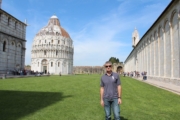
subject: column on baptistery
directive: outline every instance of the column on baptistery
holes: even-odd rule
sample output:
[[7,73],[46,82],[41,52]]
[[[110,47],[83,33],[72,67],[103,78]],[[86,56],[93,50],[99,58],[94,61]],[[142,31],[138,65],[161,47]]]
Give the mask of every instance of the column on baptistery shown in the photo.
[[51,55],[51,49],[49,49],[48,52],[48,56],[50,59]]
[[53,48],[52,52],[52,56],[54,59],[55,55],[54,57],[55,53],[55,50]]
[[49,50],[46,50],[46,56],[49,57]]
[[67,58],[67,51],[65,51],[65,58]]
[[171,77],[171,45],[170,32],[170,28],[169,21],[166,21],[165,24],[165,42],[166,50],[165,48],[166,53],[165,51],[166,55],[165,56],[165,62],[166,66],[165,70],[166,68],[165,77]]
[[37,57],[39,57],[39,50],[37,50]]
[[172,36],[173,50],[173,76],[174,78],[178,78],[180,77],[179,72],[180,74],[180,66],[179,61],[180,63],[179,48],[180,48],[179,45],[179,40],[178,42],[179,38],[179,34],[178,36],[179,31],[178,16],[177,12],[174,12],[172,18]]
[[38,57],[41,57],[41,49],[39,49],[39,52]]
[[67,55],[67,51],[65,49],[65,58],[68,58],[66,57]]
[[62,50],[60,50],[60,58],[62,58]]
[[52,56],[54,59],[54,49],[52,49]]
[[154,68],[155,72],[154,70],[155,75],[154,73],[155,76],[159,76],[159,70],[158,57],[159,57],[158,50],[158,35],[156,31],[154,34],[154,46],[155,44],[154,49],[155,47],[154,56],[155,56],[154,60],[154,64],[155,70]]
[[67,50],[65,53],[65,58],[67,58]]
[[36,48],[35,57],[38,57],[38,50]]
[[61,58],[63,58],[63,50],[61,50]]
[[65,57],[64,53],[65,55],[64,51],[64,49],[62,53],[63,53],[63,58],[65,58],[64,55]]
[[51,50],[49,48],[48,53],[48,57],[52,56],[51,55]]
[[160,27],[159,30],[159,57],[160,61],[159,59],[160,69],[159,67],[160,71],[159,69],[160,73],[159,72],[160,75],[159,76],[163,77],[164,75],[164,50],[165,52],[164,45],[164,35],[162,27]]
[[52,58],[53,51],[54,50],[50,49],[50,58]]
[[45,56],[44,56],[42,48],[40,53],[41,55],[39,56],[44,57],[42,56],[47,57]]
[[60,50],[60,58],[62,58],[62,50]]
[[60,56],[61,54],[61,50],[59,48],[58,53],[58,58],[62,57]]

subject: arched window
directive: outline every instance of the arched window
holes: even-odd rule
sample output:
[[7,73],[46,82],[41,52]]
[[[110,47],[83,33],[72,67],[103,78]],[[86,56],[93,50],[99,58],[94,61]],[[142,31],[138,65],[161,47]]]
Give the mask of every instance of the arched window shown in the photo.
[[0,13],[0,22],[2,19],[2,13]]
[[41,43],[41,40],[39,40],[39,43]]
[[6,41],[4,41],[3,44],[3,52],[5,52],[6,48]]
[[39,66],[39,61],[38,63],[38,68]]
[[46,44],[46,39],[45,42]]
[[15,22],[15,29],[17,29],[17,22]]
[[53,67],[53,62],[51,62],[51,67]]
[[44,51],[44,55],[46,55],[46,51]]
[[60,66],[60,62],[58,62],[58,68]]
[[50,42],[53,43],[53,40]]
[[60,42],[60,40],[58,40],[58,45]]
[[56,51],[56,57],[58,55],[58,51]]
[[10,23],[10,18],[8,18],[8,22],[7,24],[9,27]]

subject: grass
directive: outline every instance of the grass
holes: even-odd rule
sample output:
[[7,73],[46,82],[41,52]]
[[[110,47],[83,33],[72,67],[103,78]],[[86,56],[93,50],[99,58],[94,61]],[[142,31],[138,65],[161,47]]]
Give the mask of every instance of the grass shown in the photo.
[[[22,78],[0,80],[0,120],[104,120],[104,113],[103,109],[100,105],[99,97],[99,93],[100,75],[76,75],[74,76],[56,76],[44,77]],[[130,78],[125,77],[121,77],[123,92],[122,98],[121,113],[121,120],[178,120],[180,116],[180,96],[161,89],[152,86],[142,82],[134,80]]]

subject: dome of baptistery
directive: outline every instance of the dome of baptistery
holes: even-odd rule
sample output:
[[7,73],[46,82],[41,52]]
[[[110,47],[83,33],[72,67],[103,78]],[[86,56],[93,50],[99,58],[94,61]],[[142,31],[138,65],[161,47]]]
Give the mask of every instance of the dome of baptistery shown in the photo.
[[73,42],[70,36],[65,30],[65,29],[61,27],[60,22],[57,16],[53,15],[50,19],[47,25],[47,26],[44,27],[35,35],[32,47],[31,56],[31,70],[33,70],[35,72],[44,72],[46,75],[47,73],[54,74],[72,74],[73,70],[73,55],[74,53]]

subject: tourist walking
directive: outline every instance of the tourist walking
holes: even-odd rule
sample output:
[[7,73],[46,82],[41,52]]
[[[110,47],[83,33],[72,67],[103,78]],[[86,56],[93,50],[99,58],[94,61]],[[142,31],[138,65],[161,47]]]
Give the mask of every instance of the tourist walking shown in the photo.
[[121,96],[121,82],[118,74],[113,72],[112,71],[112,63],[109,61],[107,61],[104,66],[105,66],[106,70],[106,73],[101,77],[100,88],[100,104],[104,107],[105,115],[105,120],[111,120],[111,108],[114,114],[114,120],[120,120],[120,104],[122,103]]

